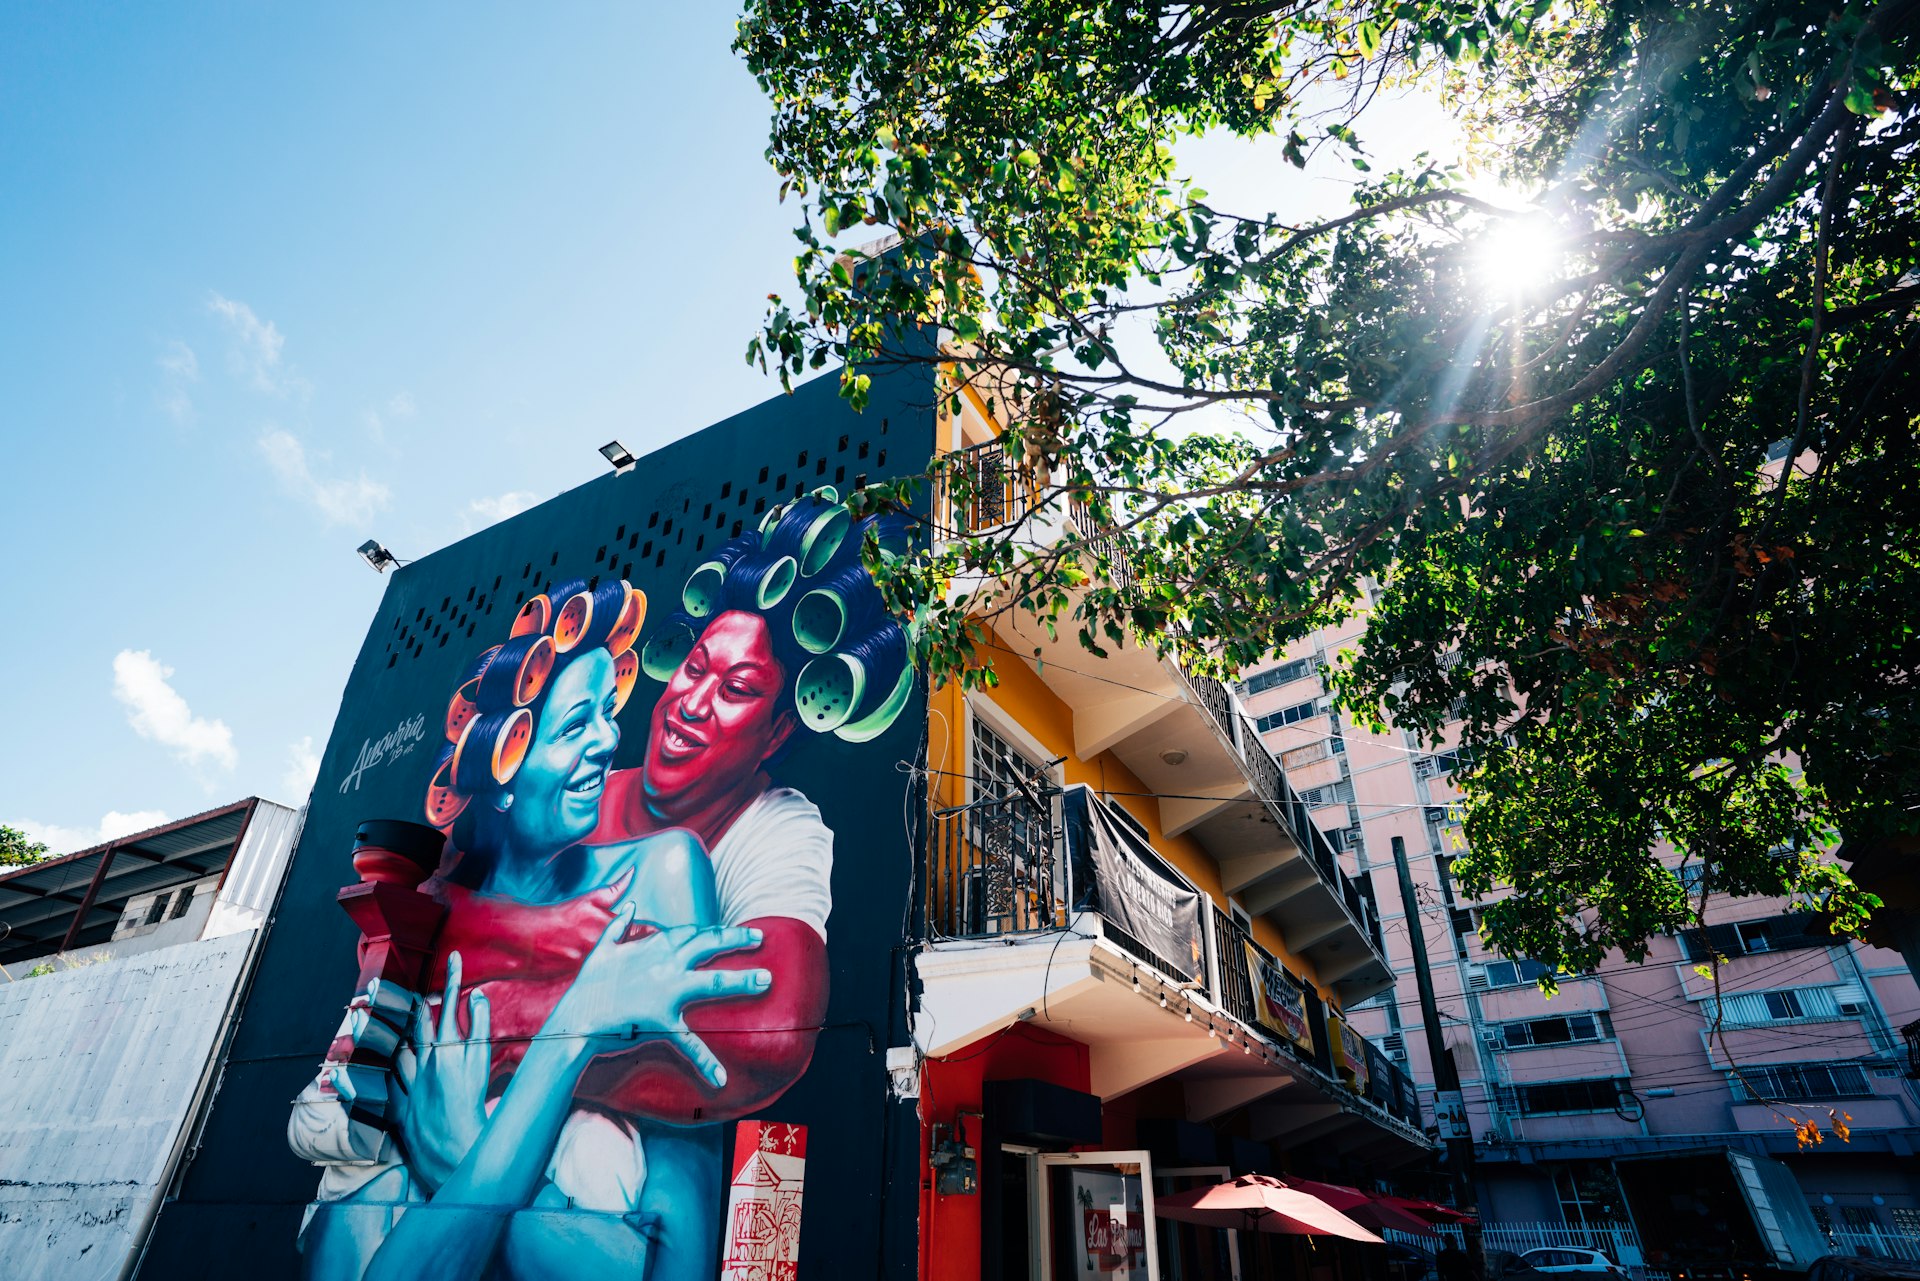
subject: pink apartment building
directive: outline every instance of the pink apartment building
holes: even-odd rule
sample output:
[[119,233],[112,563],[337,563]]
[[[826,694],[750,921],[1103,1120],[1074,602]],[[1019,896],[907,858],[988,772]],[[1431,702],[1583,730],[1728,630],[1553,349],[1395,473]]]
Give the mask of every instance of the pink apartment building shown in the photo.
[[[1920,1016],[1920,992],[1899,953],[1831,938],[1779,899],[1726,900],[1712,910],[1706,935],[1656,939],[1645,962],[1630,965],[1616,955],[1591,976],[1565,979],[1550,1000],[1533,983],[1539,967],[1493,955],[1478,940],[1476,905],[1455,893],[1447,869],[1465,842],[1450,818],[1452,755],[1396,731],[1377,737],[1330,712],[1321,666],[1361,632],[1359,620],[1318,634],[1240,682],[1245,707],[1353,876],[1372,877],[1397,986],[1353,1011],[1352,1024],[1407,1067],[1432,1109],[1433,1079],[1413,976],[1412,951],[1390,850],[1393,836],[1405,839],[1445,1042],[1457,1066],[1474,1142],[1477,1182],[1489,1249],[1591,1244],[1640,1271],[1735,1276],[1762,1266],[1803,1266],[1811,1254],[1863,1252],[1920,1260],[1920,1096],[1899,1030]],[[1710,945],[1731,960],[1721,968],[1720,1035],[1710,1033],[1716,1006],[1712,985],[1694,971]],[[1792,1120],[1813,1117],[1830,1133],[1817,1148],[1798,1148]],[[1852,1117],[1850,1142],[1832,1136],[1829,1111]]]

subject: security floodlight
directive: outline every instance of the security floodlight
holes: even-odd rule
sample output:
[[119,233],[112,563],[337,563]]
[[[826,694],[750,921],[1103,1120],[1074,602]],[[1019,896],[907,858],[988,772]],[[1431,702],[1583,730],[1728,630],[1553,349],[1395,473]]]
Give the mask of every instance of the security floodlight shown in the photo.
[[399,560],[387,549],[375,540],[369,539],[357,549],[360,556],[377,572],[383,573],[388,566],[400,564]]
[[599,451],[613,467],[617,474],[625,474],[633,468],[637,460],[619,440],[613,440],[602,446]]

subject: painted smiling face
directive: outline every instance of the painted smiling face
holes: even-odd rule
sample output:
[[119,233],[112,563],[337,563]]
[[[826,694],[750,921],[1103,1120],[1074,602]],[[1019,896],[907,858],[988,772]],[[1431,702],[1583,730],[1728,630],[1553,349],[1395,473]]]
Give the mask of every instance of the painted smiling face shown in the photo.
[[616,705],[615,660],[605,649],[596,649],[567,664],[554,678],[527,754],[512,783],[513,802],[506,816],[512,830],[512,843],[519,848],[550,852],[563,849],[585,838],[597,825],[601,796],[620,736],[613,716]]
[[701,809],[750,781],[784,742],[795,726],[792,713],[782,707],[780,695],[788,675],[774,655],[767,623],[757,614],[732,610],[714,617],[674,674],[653,711],[644,777],[647,797],[666,814],[684,814]]

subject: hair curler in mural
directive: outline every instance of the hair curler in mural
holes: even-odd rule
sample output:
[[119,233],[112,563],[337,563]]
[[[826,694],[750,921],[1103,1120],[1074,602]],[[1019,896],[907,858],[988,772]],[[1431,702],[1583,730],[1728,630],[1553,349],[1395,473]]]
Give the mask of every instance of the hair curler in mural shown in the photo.
[[[771,510],[758,530],[729,542],[691,572],[670,615],[646,635],[647,598],[624,581],[570,582],[523,603],[504,642],[483,651],[455,682],[444,720],[446,743],[423,782],[425,823],[366,823],[353,865],[362,879],[339,896],[362,931],[360,984],[320,1073],[297,1100],[288,1134],[295,1151],[325,1168],[300,1239],[307,1275],[337,1281],[369,1276],[531,1276],[588,1266],[656,1280],[714,1277],[722,1239],[721,1123],[759,1112],[805,1072],[826,1007],[833,837],[806,796],[775,783],[769,771],[813,734],[866,743],[894,724],[911,699],[911,643],[859,563],[863,539],[903,540],[903,518],[853,519],[828,490]],[[623,711],[642,673],[663,685],[647,719],[641,765],[615,771]]]

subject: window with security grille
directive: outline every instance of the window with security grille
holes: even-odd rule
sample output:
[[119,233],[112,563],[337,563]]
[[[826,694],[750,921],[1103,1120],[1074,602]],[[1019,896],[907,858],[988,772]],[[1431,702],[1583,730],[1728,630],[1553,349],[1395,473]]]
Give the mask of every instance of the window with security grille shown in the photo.
[[[1789,913],[1744,922],[1712,925],[1705,928],[1685,930],[1679,936],[1689,961],[1708,961],[1715,955],[1729,958],[1766,953],[1830,946],[1835,941],[1831,935],[1819,932],[1818,917],[1812,913]],[[1688,872],[1699,873],[1698,864],[1678,872],[1683,886],[1688,888]]]
[[1746,1027],[1797,1021],[1831,1021],[1841,1018],[1840,997],[1858,990],[1849,984],[1835,987],[1808,987],[1731,994],[1717,1000],[1710,996],[1701,1002],[1702,1015],[1710,1023],[1718,1022],[1722,1027]]
[[1262,733],[1306,720],[1317,714],[1318,706],[1317,700],[1311,700],[1306,702],[1295,704],[1257,718],[1256,725],[1257,730]]
[[971,721],[969,754],[974,797],[965,814],[966,842],[972,853],[970,913],[975,932],[985,932],[987,922],[1004,918],[1015,919],[1035,905],[1044,915],[1057,897],[1054,852],[1055,837],[1050,782],[1043,766],[1027,757],[976,715]]
[[1317,660],[1311,657],[1291,661],[1249,676],[1241,684],[1242,697],[1249,697],[1311,675],[1317,668]]
[[1491,961],[1486,965],[1487,985],[1495,988],[1538,983],[1539,979],[1550,972],[1550,967],[1534,960],[1522,958],[1518,960]]
[[1618,1105],[1622,1093],[1630,1084],[1625,1078],[1601,1078],[1523,1086],[1517,1088],[1519,1109],[1523,1113],[1533,1115],[1552,1113],[1613,1111]]
[[1569,1016],[1511,1022],[1498,1025],[1506,1046],[1511,1049],[1611,1039],[1613,1033],[1608,1013],[1603,1010]]
[[1044,768],[1016,749],[977,716],[972,722],[971,765],[976,800],[1011,800],[1019,798],[1036,799],[1047,785]]
[[1866,1071],[1861,1065],[1848,1063],[1806,1063],[1747,1067],[1732,1075],[1736,1093],[1742,1101],[1832,1100],[1870,1096],[1872,1092]]

